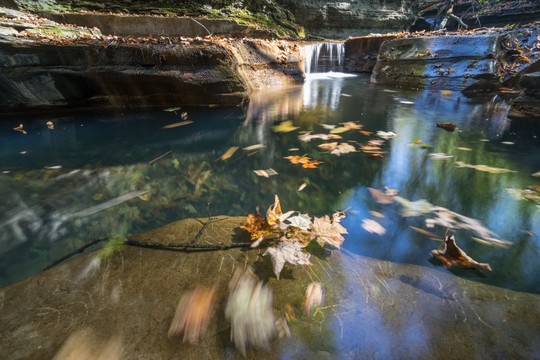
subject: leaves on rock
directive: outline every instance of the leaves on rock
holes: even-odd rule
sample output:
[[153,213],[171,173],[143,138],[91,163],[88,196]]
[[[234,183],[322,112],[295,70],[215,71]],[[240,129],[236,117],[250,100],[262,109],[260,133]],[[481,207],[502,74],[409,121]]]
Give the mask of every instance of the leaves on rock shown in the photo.
[[451,236],[446,236],[445,240],[439,249],[431,250],[431,253],[437,258],[442,261],[444,268],[458,267],[469,268],[492,271],[490,265],[486,263],[479,263],[470,257],[461,249],[456,245],[454,235],[449,235]]
[[256,240],[263,236],[267,235],[271,235],[273,232],[272,228],[266,219],[262,218],[258,211],[254,211],[256,212],[247,216],[246,224],[240,228],[247,230],[250,234],[251,240]]
[[295,265],[310,265],[310,254],[304,251],[304,246],[297,239],[282,237],[276,246],[267,248],[267,249],[262,256],[269,255],[272,261],[274,273],[278,279],[281,272],[286,262]]

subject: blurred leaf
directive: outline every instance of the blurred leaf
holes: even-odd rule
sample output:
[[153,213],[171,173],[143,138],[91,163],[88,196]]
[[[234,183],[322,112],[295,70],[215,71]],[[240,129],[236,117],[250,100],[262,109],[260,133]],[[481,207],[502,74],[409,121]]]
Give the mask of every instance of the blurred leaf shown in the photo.
[[475,165],[467,164],[461,161],[456,161],[455,163],[456,167],[461,168],[465,168],[463,167],[469,168],[476,169],[474,170],[485,172],[496,174],[501,173],[517,173],[517,171],[502,168],[492,167],[485,165]]
[[243,150],[249,151],[256,150],[266,147],[265,145],[261,144],[253,144],[255,145],[248,146],[243,148]]
[[437,123],[436,127],[441,128],[447,131],[452,132],[456,130],[457,128],[457,126],[455,124],[451,123]]
[[370,219],[363,219],[362,224],[362,228],[371,233],[373,233],[377,234],[381,236],[385,234],[386,233],[386,229],[380,225],[377,221]]
[[443,262],[443,266],[448,269],[449,268],[457,266],[465,268],[473,268],[483,270],[492,271],[490,265],[486,263],[479,263],[470,257],[461,249],[456,245],[454,235],[449,235],[451,236],[446,236],[445,240],[439,249],[431,250],[431,254]]
[[293,122],[289,120],[285,121],[284,121],[278,125],[272,127],[273,131],[276,132],[290,132],[298,129],[298,127],[293,126]]
[[228,159],[232,157],[233,154],[237,151],[239,147],[235,146],[233,146],[229,148],[222,156],[217,159],[216,160],[216,161],[223,160],[223,161]]
[[186,125],[193,123],[193,121],[189,120],[185,121],[184,121],[163,126],[163,129],[169,129],[178,127]]
[[369,187],[368,186],[368,190],[377,203],[385,205],[394,203],[395,199],[393,197],[386,194],[385,193],[373,188]]

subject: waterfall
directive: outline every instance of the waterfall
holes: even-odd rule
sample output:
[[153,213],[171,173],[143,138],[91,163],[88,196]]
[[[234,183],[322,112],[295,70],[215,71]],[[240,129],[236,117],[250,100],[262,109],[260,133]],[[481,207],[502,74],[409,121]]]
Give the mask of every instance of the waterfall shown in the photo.
[[344,63],[343,65],[345,47],[343,43],[328,42],[324,43],[318,43],[304,46],[305,58],[305,73],[340,72],[344,72]]

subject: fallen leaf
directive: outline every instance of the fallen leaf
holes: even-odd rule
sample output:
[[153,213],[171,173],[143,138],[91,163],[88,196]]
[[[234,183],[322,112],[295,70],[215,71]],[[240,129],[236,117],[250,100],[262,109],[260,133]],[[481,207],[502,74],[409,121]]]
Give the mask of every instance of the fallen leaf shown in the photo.
[[418,216],[432,212],[435,208],[433,205],[424,199],[422,199],[415,201],[410,201],[406,199],[399,196],[394,196],[393,199],[404,207],[401,212],[402,217],[411,217]]
[[386,233],[386,229],[380,225],[377,221],[370,219],[363,219],[362,225],[362,228],[371,233],[375,233],[381,236],[385,234]]
[[283,158],[290,160],[289,161],[293,164],[301,164],[303,168],[316,168],[320,164],[324,162],[320,161],[312,160],[310,158],[306,156],[295,155],[291,155]]
[[278,125],[272,127],[273,131],[276,132],[280,132],[284,133],[293,131],[298,129],[298,127],[293,126],[293,122],[289,120],[285,121],[284,121]]
[[489,238],[485,239],[474,237],[470,237],[474,240],[482,244],[492,246],[507,248],[512,247],[513,243],[506,241],[493,238]]
[[373,216],[379,218],[385,218],[385,216],[381,213],[376,211],[370,210],[369,213]]
[[269,206],[266,215],[266,221],[270,226],[274,226],[278,225],[292,215],[295,211],[290,211],[284,214],[282,213],[281,206],[279,198],[277,194],[275,194],[275,199],[273,204]]
[[443,266],[448,269],[449,268],[457,266],[467,268],[474,268],[476,269],[492,271],[490,265],[486,263],[479,263],[470,257],[461,249],[456,245],[454,235],[449,235],[451,236],[446,236],[445,240],[439,249],[431,250],[431,254],[443,262]]
[[347,230],[336,219],[330,220],[329,215],[324,215],[326,216],[319,218],[314,216],[314,220],[312,224],[311,229],[315,236],[317,236],[317,242],[322,246],[327,243],[339,249],[344,240],[343,234],[348,234]]
[[463,147],[456,147],[456,149],[463,151],[472,151],[472,150],[471,148]]
[[302,191],[307,185],[305,182],[304,183],[300,185],[297,191]]
[[253,144],[255,145],[248,146],[243,148],[243,150],[250,151],[257,150],[263,148],[267,147],[266,146],[262,144]]
[[398,137],[398,136],[396,133],[392,132],[377,131],[377,136],[381,137],[383,139],[387,140]]
[[350,121],[349,122],[341,123],[343,126],[344,127],[351,130],[359,130],[363,128],[363,125]]
[[210,289],[205,287],[198,286],[191,292],[185,293],[181,298],[178,304],[172,321],[169,328],[168,333],[169,338],[184,333],[183,342],[194,344],[205,334],[209,321],[213,314],[216,301],[215,286]]
[[324,141],[336,139],[342,139],[342,137],[338,135],[332,134],[312,134],[309,132],[298,136],[298,139],[305,142],[309,142],[314,139],[319,139]]
[[223,160],[223,161],[228,159],[232,157],[233,154],[237,151],[239,147],[235,146],[232,146],[221,156],[217,159],[216,160],[216,161]]
[[441,128],[447,131],[452,132],[456,130],[458,126],[452,123],[437,123],[436,127]]
[[253,170],[254,173],[258,176],[269,178],[271,176],[277,175],[278,173],[274,170],[270,168],[271,169],[261,170]]
[[182,112],[180,116],[182,118],[180,119],[186,120],[188,116],[187,112]]
[[372,134],[372,132],[368,131],[360,130],[362,131],[358,131],[362,134],[368,136]]
[[317,145],[320,148],[327,151],[331,151],[337,148],[338,144],[338,142],[332,142],[330,143],[325,143]]
[[332,154],[338,156],[352,152],[355,152],[356,150],[357,149],[353,146],[347,143],[341,143],[334,149],[330,152]]
[[510,141],[504,141],[502,142],[501,143],[501,144],[510,145],[515,145],[515,143]]
[[46,125],[49,129],[53,130],[54,128],[54,123],[51,121],[47,121]]
[[349,131],[350,130],[352,129],[345,127],[338,127],[329,131],[331,132],[329,133],[333,134],[337,134]]
[[322,127],[328,130],[331,130],[336,128],[336,125],[330,124],[320,124]]
[[27,133],[23,128],[23,124],[20,124],[20,125],[14,128],[13,129],[13,130],[18,131],[26,135]]
[[467,164],[461,161],[456,161],[455,163],[456,167],[461,168],[470,168],[474,169],[478,171],[486,172],[495,174],[502,173],[517,173],[517,171],[502,168],[492,167],[485,165],[477,165]]
[[308,315],[311,313],[311,310],[322,305],[324,297],[322,287],[319,282],[313,282],[308,285],[306,291],[305,310]]
[[531,176],[536,177],[540,177],[540,171],[536,172],[532,174],[531,175]]
[[275,321],[272,309],[272,291],[267,285],[263,284],[251,270],[243,271],[238,269],[233,276],[229,284],[229,294],[225,310],[225,317],[231,324],[231,339],[237,348],[245,357],[246,351],[246,346],[249,345],[260,348],[269,349],[269,342],[276,332]]
[[171,124],[164,126],[163,125],[163,129],[167,129],[174,128],[186,125],[193,123],[193,121],[189,120],[185,121],[184,121]]
[[310,254],[304,251],[304,246],[298,242],[295,238],[290,238],[282,237],[275,247],[270,247],[264,252],[263,256],[268,255],[271,257],[274,272],[278,280],[281,272],[284,266],[287,262],[293,265],[310,265]]
[[395,199],[393,197],[386,194],[385,193],[373,188],[369,187],[368,186],[368,191],[369,191],[371,195],[377,203],[385,205],[394,203]]
[[286,220],[289,222],[290,226],[296,227],[304,230],[308,230],[311,226],[311,219],[308,214],[300,214],[294,217],[290,217]]
[[442,153],[431,153],[427,156],[434,160],[447,160],[454,157],[454,155],[450,155]]
[[262,236],[270,235],[274,232],[271,226],[266,219],[262,218],[258,211],[255,211],[255,213],[247,215],[246,224],[240,227],[241,228],[246,230],[250,233],[251,241],[258,240]]
[[416,139],[412,141],[411,145],[417,145],[421,143],[423,141],[420,139]]
[[298,151],[299,151],[299,148],[292,148],[288,149],[289,152]]

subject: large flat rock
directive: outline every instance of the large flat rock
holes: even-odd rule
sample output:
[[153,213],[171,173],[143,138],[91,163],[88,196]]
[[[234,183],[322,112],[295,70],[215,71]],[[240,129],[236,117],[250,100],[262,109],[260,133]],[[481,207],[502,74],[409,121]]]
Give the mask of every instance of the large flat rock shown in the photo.
[[[290,304],[297,311],[289,323],[291,337],[272,341],[269,351],[248,348],[246,358],[343,359],[373,358],[394,359],[531,359],[540,357],[540,296],[503,289],[460,278],[449,273],[407,264],[397,264],[359,256],[346,251],[312,248],[312,266],[285,266],[279,281],[274,277],[269,257],[262,257],[263,249],[235,249],[219,251],[169,251],[125,246],[111,256],[98,262],[95,253],[88,254],[0,290],[0,359],[51,359],[65,344],[62,353],[93,349],[94,354],[105,351],[120,353],[123,359],[243,359],[230,341],[230,327],[223,316],[228,284],[235,270],[250,268],[273,290],[273,312],[276,317],[283,317],[286,304]],[[180,337],[167,338],[167,332],[180,296],[198,285],[211,286],[217,285],[217,307],[206,334],[197,345],[182,344]],[[194,238],[207,219],[186,219],[132,238],[141,241],[186,243]],[[245,218],[219,217],[205,228],[197,243],[210,244],[245,241],[247,236],[240,228]],[[313,281],[321,282],[326,295],[324,306],[309,317],[303,309],[306,286]]]

